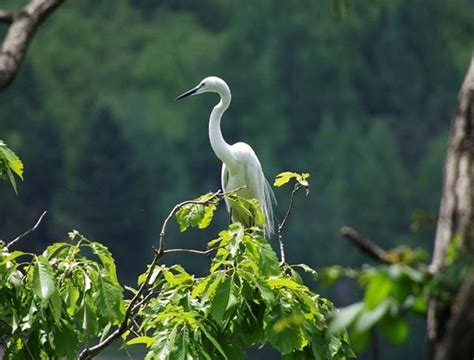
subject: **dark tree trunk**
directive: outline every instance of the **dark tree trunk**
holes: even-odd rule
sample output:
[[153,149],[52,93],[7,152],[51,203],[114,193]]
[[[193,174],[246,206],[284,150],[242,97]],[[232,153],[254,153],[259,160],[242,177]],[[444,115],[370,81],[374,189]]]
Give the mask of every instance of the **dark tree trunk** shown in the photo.
[[[470,253],[474,253],[474,55],[460,91],[457,106],[452,118],[450,134],[445,163],[444,183],[431,268],[434,273],[440,270],[445,262],[447,247],[456,237],[462,240],[462,246]],[[428,340],[430,359],[434,360],[467,359],[472,360],[474,356],[474,272],[472,272],[465,278],[451,305],[444,305],[434,299],[431,300],[428,315]]]

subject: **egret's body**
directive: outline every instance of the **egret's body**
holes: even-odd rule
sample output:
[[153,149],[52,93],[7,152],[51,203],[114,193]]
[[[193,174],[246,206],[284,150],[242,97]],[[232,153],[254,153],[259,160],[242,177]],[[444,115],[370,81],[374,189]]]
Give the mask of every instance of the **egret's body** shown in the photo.
[[[214,92],[220,95],[220,101],[213,109],[210,116],[209,127],[209,137],[211,145],[216,155],[223,163],[221,175],[221,181],[223,190],[227,192],[243,187],[238,194],[243,197],[258,199],[263,213],[265,217],[265,224],[264,228],[265,236],[270,236],[273,231],[273,218],[272,201],[274,197],[271,187],[266,180],[260,163],[254,151],[248,144],[241,142],[230,145],[224,140],[221,130],[221,119],[223,114],[230,105],[231,97],[230,89],[222,79],[215,77],[207,77],[198,86],[179,96],[177,99],[206,92]],[[232,220],[241,222],[246,226],[251,226],[253,219],[239,211],[227,202],[227,207],[232,216]]]

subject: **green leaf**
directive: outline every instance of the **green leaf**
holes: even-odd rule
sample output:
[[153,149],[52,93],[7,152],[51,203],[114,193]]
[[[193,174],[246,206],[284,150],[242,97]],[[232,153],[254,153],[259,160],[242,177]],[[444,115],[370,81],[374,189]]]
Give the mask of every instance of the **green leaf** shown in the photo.
[[279,174],[278,174],[275,179],[274,186],[279,187],[280,187],[286,184],[292,179],[294,178],[301,186],[305,188],[309,188],[309,184],[307,180],[310,176],[310,174],[308,173],[304,173],[300,174],[292,172],[283,172]]
[[89,297],[85,297],[82,302],[82,328],[85,332],[86,335],[91,336],[96,334],[98,326],[97,321],[97,317],[95,309],[91,299]]
[[49,302],[49,305],[51,309],[52,315],[53,313],[53,318],[57,325],[59,326],[61,325],[62,305],[62,299],[59,294],[56,290],[52,295]]
[[73,359],[77,358],[77,350],[79,343],[78,333],[74,327],[67,325],[62,325],[64,326],[54,328],[53,334],[54,336],[54,347],[56,351],[56,356],[61,359],[65,357],[69,359]]
[[279,278],[271,278],[267,280],[268,285],[272,288],[283,288],[281,287],[287,288],[291,290],[298,291],[306,291],[309,289],[308,288],[304,286],[299,284],[293,280],[289,278],[283,278],[277,277]]
[[198,322],[198,326],[199,328],[211,342],[216,348],[219,352],[224,358],[224,359],[228,359],[227,355],[226,354],[221,346],[217,340],[211,334],[206,328],[203,324],[199,323]]
[[22,179],[23,179],[23,164],[17,155],[3,143],[1,143],[0,146],[0,151],[3,155],[7,162],[8,167],[16,174]]
[[128,343],[125,344],[130,345],[143,344],[149,347],[153,344],[154,340],[154,338],[153,337],[145,336],[139,336],[141,337],[136,337],[126,342]]
[[267,315],[265,321],[268,324],[266,328],[265,333],[268,339],[273,346],[284,355],[288,354],[294,351],[302,350],[309,342],[304,333],[302,326],[304,323],[304,315],[290,303],[280,300]]
[[262,243],[260,247],[259,267],[262,275],[267,276],[275,276],[280,274],[280,268],[278,259],[276,254],[272,248],[268,243]]
[[[56,253],[57,252],[61,251],[61,255],[63,252],[63,250],[67,247],[68,249],[71,245],[71,244],[64,242],[57,242],[59,243],[55,243],[47,247],[43,254],[46,258],[51,259]],[[66,255],[69,253],[67,251],[63,253]],[[58,257],[58,255],[55,256]]]
[[228,233],[231,235],[231,239],[229,242],[229,253],[233,259],[236,255],[239,249],[239,247],[243,240],[244,236],[244,231],[243,226],[239,223],[235,223],[230,225]]
[[180,228],[181,233],[185,231],[190,227],[198,227],[201,229],[207,228],[212,221],[216,208],[217,200],[212,200],[208,203],[205,203],[213,193],[202,195],[202,196],[195,200],[197,202],[203,202],[202,204],[198,203],[191,203],[186,205],[182,207],[177,211],[175,216]]
[[360,352],[367,347],[371,339],[371,332],[369,331],[359,332],[354,329],[353,328],[350,332],[350,334],[351,344],[353,348],[357,353]]
[[315,280],[319,279],[318,278],[318,274],[317,271],[305,264],[295,264],[297,265],[292,265],[292,267],[298,267],[302,268],[305,272],[310,274],[313,278]]
[[353,304],[346,307],[341,308],[335,313],[333,318],[329,326],[329,332],[333,334],[337,333],[343,330],[353,323],[364,309],[364,302],[359,302]]
[[18,195],[18,193],[15,179],[13,175],[13,174],[9,168],[6,169],[7,175],[11,184],[13,188],[15,193]]
[[176,265],[171,268],[178,272],[177,274],[173,274],[173,272],[169,269],[165,267],[162,267],[161,269],[164,277],[167,282],[172,285],[180,285],[185,283],[189,283],[193,281],[193,277],[188,273],[180,266]]
[[94,254],[96,254],[99,258],[106,269],[108,274],[112,280],[116,281],[117,279],[115,262],[111,253],[105,245],[95,242],[91,242],[90,246]]
[[219,284],[216,290],[216,292],[212,300],[210,311],[211,316],[218,322],[220,322],[223,320],[225,312],[227,308],[230,296],[231,290],[231,279],[229,276],[225,276]]
[[279,187],[283,186],[284,185],[289,182],[292,178],[296,178],[298,175],[297,173],[291,172],[282,172],[276,176],[276,178],[274,182],[274,186]]
[[210,224],[212,222],[215,211],[217,207],[213,204],[204,207],[204,213],[201,220],[199,221],[198,226],[199,229],[203,229],[207,228]]
[[366,331],[373,327],[386,313],[389,308],[389,301],[384,301],[372,311],[366,310],[362,311],[360,315],[355,323],[355,329],[360,332]]
[[365,293],[364,300],[366,307],[370,310],[374,309],[383,301],[388,297],[392,288],[393,284],[392,280],[383,272],[379,272],[374,276],[370,279]]
[[69,280],[66,286],[66,295],[65,299],[66,305],[66,310],[70,316],[75,314],[77,307],[77,302],[80,296],[78,289],[72,284]]
[[271,304],[275,302],[275,295],[271,288],[270,288],[268,284],[264,279],[260,279],[257,277],[253,276],[253,280],[258,289],[259,290],[263,300],[264,300],[266,304]]
[[15,250],[7,255],[0,263],[1,264],[2,264],[13,261],[19,257],[23,256],[28,255],[28,254],[22,251]]
[[35,262],[33,274],[33,289],[36,296],[40,299],[42,304],[45,304],[53,294],[56,288],[51,267],[47,261],[43,256],[35,257]]
[[123,320],[124,314],[122,303],[123,297],[123,290],[119,285],[112,282],[106,277],[99,274],[97,282],[97,291],[96,295],[98,308],[100,309],[100,312],[108,321],[119,322]]
[[408,336],[409,332],[409,327],[406,319],[402,317],[386,317],[381,324],[381,329],[383,334],[388,341],[395,345],[399,345],[405,341]]
[[176,335],[178,330],[178,326],[175,326],[169,334],[165,339],[154,339],[158,341],[153,345],[153,348],[157,347],[158,352],[156,352],[156,359],[160,359],[166,360],[164,359],[169,359],[171,360],[171,355],[174,345],[175,347],[175,343]]

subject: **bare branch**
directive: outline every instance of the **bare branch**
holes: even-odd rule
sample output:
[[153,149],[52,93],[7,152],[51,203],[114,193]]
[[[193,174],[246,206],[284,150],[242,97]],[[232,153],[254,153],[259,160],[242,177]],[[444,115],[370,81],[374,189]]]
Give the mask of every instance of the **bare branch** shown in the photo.
[[47,213],[47,211],[44,211],[38,219],[34,226],[26,231],[22,234],[18,236],[14,239],[9,242],[5,247],[7,249],[11,246],[12,246],[21,239],[37,229],[40,224],[41,223],[43,218]]
[[13,80],[25,55],[28,46],[39,25],[60,5],[65,1],[63,0],[31,0],[24,8],[17,12],[0,11],[0,21],[9,23],[11,24],[4,39],[3,44],[0,50],[0,90],[6,88]]
[[217,249],[218,248],[212,248],[205,250],[183,249],[185,248],[174,248],[176,249],[172,249],[164,250],[163,252],[164,254],[175,253],[189,253],[201,255],[208,255],[213,251]]
[[373,259],[381,263],[386,264],[393,264],[393,262],[387,255],[386,251],[377,245],[365,238],[360,235],[357,231],[352,228],[348,227],[343,227],[340,231],[341,235],[345,238],[350,241],[360,249],[360,250]]
[[15,15],[15,13],[13,12],[2,10],[0,10],[0,22],[8,23],[12,23],[14,19]]

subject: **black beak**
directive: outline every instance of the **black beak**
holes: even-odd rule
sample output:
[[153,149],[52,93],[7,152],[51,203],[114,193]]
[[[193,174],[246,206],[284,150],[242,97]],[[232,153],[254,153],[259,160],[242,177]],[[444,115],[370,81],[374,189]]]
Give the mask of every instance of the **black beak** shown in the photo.
[[193,88],[175,98],[175,101],[186,97],[191,96],[195,94],[199,88],[199,86],[197,86]]

